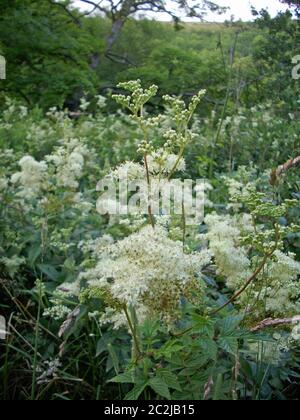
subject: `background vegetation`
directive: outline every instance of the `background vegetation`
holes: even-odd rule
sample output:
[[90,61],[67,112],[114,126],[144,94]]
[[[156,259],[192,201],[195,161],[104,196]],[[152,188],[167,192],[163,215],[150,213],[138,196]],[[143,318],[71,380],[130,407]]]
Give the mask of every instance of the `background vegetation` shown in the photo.
[[[300,257],[299,208],[300,190],[298,161],[290,161],[300,155],[299,96],[300,81],[292,79],[292,58],[300,53],[299,21],[291,11],[299,11],[299,2],[286,2],[288,10],[272,19],[266,11],[257,12],[255,22],[199,23],[181,23],[173,15],[173,24],[109,12],[96,16],[71,8],[68,1],[2,0],[0,22],[0,54],[7,59],[7,80],[0,80],[0,123],[0,314],[7,317],[9,336],[0,342],[0,399],[7,399],[184,399],[299,399],[299,331],[284,325],[253,330],[260,320],[299,316],[299,265]],[[258,281],[259,290],[254,290],[258,305],[257,313],[248,313],[245,301],[237,301],[212,316],[206,311],[221,307],[237,290],[228,281],[229,275],[218,259],[219,250],[215,244],[215,259],[204,270],[201,278],[206,285],[205,299],[195,304],[183,302],[178,322],[170,330],[158,316],[136,327],[144,350],[137,361],[132,351],[132,331],[100,325],[99,314],[104,312],[107,301],[102,295],[76,296],[68,293],[68,285],[76,282],[80,273],[93,267],[93,255],[82,245],[109,235],[116,241],[129,237],[137,227],[132,219],[129,223],[113,223],[96,212],[96,185],[100,179],[125,161],[138,161],[137,148],[142,137],[138,122],[130,118],[128,110],[116,104],[113,94],[124,94],[124,86],[118,83],[139,78],[144,86],[159,85],[157,95],[150,97],[146,107],[148,117],[163,113],[163,122],[151,128],[151,139],[156,150],[162,146],[165,129],[173,127],[170,111],[162,97],[167,94],[180,96],[186,104],[203,88],[206,92],[188,128],[193,131],[193,140],[186,149],[184,177],[207,178],[211,186],[209,214],[216,212],[236,224],[266,202],[270,205],[267,212],[255,215],[258,230],[253,235],[258,242],[249,243],[246,232],[238,231],[243,240],[235,245],[237,252],[245,247],[253,270],[277,235],[274,225],[282,227],[280,250],[287,255],[293,254],[294,265],[289,277],[276,296],[283,296],[289,286],[288,305],[282,311],[269,308],[258,299],[268,280],[271,288],[276,288],[266,273]],[[212,234],[209,221],[197,227],[196,232],[184,232],[191,253],[202,249],[201,234]],[[264,196],[234,198],[237,192],[245,192],[250,187]],[[117,37],[112,39],[112,29],[120,17],[124,20]],[[73,165],[74,152],[81,155],[84,163],[77,162]],[[182,226],[176,221],[174,239]],[[27,167],[23,157],[35,159]],[[291,162],[289,166],[273,171],[286,162]]]

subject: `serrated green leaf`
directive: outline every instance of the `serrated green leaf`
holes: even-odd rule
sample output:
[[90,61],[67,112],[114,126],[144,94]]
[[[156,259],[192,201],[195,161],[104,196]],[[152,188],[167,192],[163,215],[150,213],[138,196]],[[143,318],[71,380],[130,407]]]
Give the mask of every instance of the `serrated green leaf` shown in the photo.
[[236,316],[231,316],[227,317],[222,320],[218,322],[218,327],[219,325],[220,331],[222,336],[230,335],[232,332],[236,332],[237,327],[239,326],[241,322],[244,318],[244,315],[238,315]]
[[135,382],[134,377],[134,373],[133,371],[130,371],[123,373],[116,376],[107,382],[120,383],[133,383]]
[[147,319],[144,323],[142,329],[145,339],[153,338],[160,327],[160,325],[159,321],[155,319],[156,320],[151,319]]
[[203,353],[207,355],[212,360],[216,360],[217,356],[217,352],[218,350],[217,345],[215,341],[209,338],[204,338],[198,341]]
[[174,340],[175,341],[169,341],[164,345],[161,348],[158,352],[159,355],[163,357],[169,358],[173,353],[176,353],[183,349],[184,347],[183,345]]
[[148,380],[146,380],[136,385],[135,385],[133,389],[126,395],[124,399],[127,400],[137,400],[142,393],[144,391],[148,384]]
[[176,375],[171,372],[167,369],[161,369],[157,372],[157,376],[162,378],[166,383],[168,387],[176,390],[181,391],[181,387],[179,383]]
[[195,314],[192,315],[193,325],[193,332],[198,333],[203,335],[204,334],[209,336],[213,336],[214,332],[214,321],[208,318]]
[[199,369],[209,361],[211,360],[211,356],[209,354],[205,353],[201,354],[197,354],[197,356],[191,360],[186,363],[186,367],[189,368]]
[[231,354],[236,355],[238,351],[238,340],[234,337],[227,336],[225,337],[221,336],[218,341],[218,344],[220,348],[226,352]]
[[159,395],[167,399],[168,400],[172,399],[171,398],[170,392],[168,386],[165,381],[165,380],[159,377],[155,377],[155,378],[150,379],[149,384],[150,387]]

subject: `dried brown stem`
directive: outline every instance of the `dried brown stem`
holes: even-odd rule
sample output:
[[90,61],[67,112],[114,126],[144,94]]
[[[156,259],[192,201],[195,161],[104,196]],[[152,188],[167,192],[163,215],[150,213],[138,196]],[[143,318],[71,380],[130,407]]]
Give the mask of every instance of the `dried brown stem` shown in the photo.
[[295,324],[300,323],[300,315],[291,318],[277,319],[268,318],[262,321],[250,329],[253,333],[254,332],[270,327],[278,326],[283,325]]
[[155,227],[155,220],[152,213],[152,209],[150,201],[151,197],[151,184],[150,173],[148,163],[147,156],[145,153],[144,159],[144,163],[146,171],[148,188],[148,201],[149,199],[148,210],[149,220],[151,225],[154,230]]
[[271,185],[275,185],[278,181],[281,176],[289,170],[296,167],[300,166],[300,156],[291,159],[282,165],[278,166],[278,168],[272,170],[270,178],[270,183]]

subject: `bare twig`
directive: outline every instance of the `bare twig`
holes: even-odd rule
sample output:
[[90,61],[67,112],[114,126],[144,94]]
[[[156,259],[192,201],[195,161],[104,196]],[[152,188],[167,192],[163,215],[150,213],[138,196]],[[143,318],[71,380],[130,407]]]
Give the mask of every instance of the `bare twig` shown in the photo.
[[268,318],[262,321],[258,324],[250,329],[252,330],[250,331],[254,332],[270,327],[284,325],[295,324],[300,323],[300,315],[291,318],[277,319]]
[[89,0],[79,0],[82,2],[90,5],[94,7],[94,10],[96,10],[96,9],[103,13],[107,16],[108,15],[108,11],[106,7],[101,7],[102,1],[98,2],[99,3]]
[[137,65],[127,57],[125,56],[119,55],[108,50],[108,51],[105,52],[105,57],[110,60],[120,64],[124,64],[134,66],[132,67],[137,67]]
[[61,326],[58,335],[60,339],[74,324],[77,318],[80,313],[80,307],[78,306],[71,312]]
[[66,5],[59,2],[55,2],[54,0],[48,0],[49,3],[56,6],[63,8],[63,9],[66,13],[72,20],[74,23],[80,27],[82,27],[82,25],[80,19],[71,12]]
[[212,388],[214,384],[213,378],[214,377],[210,376],[206,384],[205,383],[204,391],[204,395],[203,399],[206,400],[208,400],[211,393]]
[[298,157],[290,159],[285,163],[284,164],[279,166],[277,169],[273,169],[273,170],[271,173],[270,179],[270,183],[271,185],[275,185],[278,180],[284,173],[293,168],[300,166],[300,156],[298,156]]
[[144,159],[144,163],[146,171],[147,178],[148,192],[148,201],[149,199],[148,210],[149,220],[153,229],[155,228],[155,220],[152,213],[152,209],[150,201],[151,195],[151,184],[150,175],[147,157],[147,154],[145,154]]

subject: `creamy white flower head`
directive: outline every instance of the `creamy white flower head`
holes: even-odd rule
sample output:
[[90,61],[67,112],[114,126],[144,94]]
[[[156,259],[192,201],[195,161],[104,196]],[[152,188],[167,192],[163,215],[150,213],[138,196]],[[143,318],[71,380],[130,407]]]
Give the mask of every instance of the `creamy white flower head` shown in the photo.
[[16,173],[12,175],[11,180],[12,184],[19,184],[24,188],[17,194],[20,196],[29,198],[34,196],[38,194],[42,188],[43,184],[45,180],[48,167],[45,161],[38,162],[31,156],[25,156],[18,162],[21,168],[21,172]]
[[107,100],[104,96],[99,95],[97,96],[96,97],[97,101],[97,105],[100,109],[105,108]]
[[[264,270],[249,289],[242,294],[239,300],[240,305],[247,307],[250,302],[255,302],[255,306],[251,310],[252,316],[259,318],[267,314],[271,317],[290,317],[300,312],[300,291],[298,278],[300,274],[300,263],[295,260],[295,255],[291,254],[286,254],[281,251],[277,250],[266,266]],[[257,268],[259,261],[256,256],[250,257],[249,249],[242,245],[240,238],[244,235],[255,234],[250,215],[221,216],[214,214],[206,217],[206,221],[208,228],[206,239],[209,243],[210,248],[213,252],[218,270],[218,274],[224,276],[227,286],[235,291],[241,288]]]
[[235,290],[239,288],[251,274],[251,263],[248,257],[247,250],[239,244],[239,239],[241,235],[241,232],[235,220],[229,216],[220,216],[216,214],[211,214],[204,219],[208,227],[208,231],[206,238],[209,242],[210,248],[213,252],[218,269],[218,273],[226,278],[227,286]]
[[110,175],[113,179],[118,180],[126,180],[130,181],[139,180],[145,179],[146,173],[144,167],[138,163],[137,163],[129,161],[122,164],[119,166],[113,171],[112,171]]
[[267,273],[266,274],[268,279],[269,287],[265,292],[264,297],[267,310],[271,312],[275,316],[292,316],[300,312],[300,290],[298,278],[300,274],[300,263],[293,258],[295,258],[295,254],[285,254],[278,250],[274,254],[274,258],[268,265]]
[[0,192],[5,190],[7,188],[8,184],[8,180],[5,178],[0,178]]
[[197,192],[200,192],[213,191],[214,188],[213,187],[207,180],[202,180],[204,181],[200,183],[193,189]]
[[90,106],[90,102],[87,101],[86,98],[81,98],[80,101],[80,109],[85,112],[88,108]]
[[64,188],[69,188],[73,190],[77,189],[79,185],[79,181],[83,175],[85,160],[90,154],[90,152],[86,145],[78,139],[71,138],[66,141],[62,140],[61,142],[63,146],[57,148],[54,153],[46,157],[46,161],[54,165],[55,167],[55,176],[57,185]]
[[20,117],[23,118],[25,118],[28,114],[28,108],[24,106],[19,106],[20,113]]
[[160,174],[158,173],[168,174],[176,168],[176,171],[184,171],[186,168],[186,164],[184,158],[171,153],[163,149],[159,149],[159,150],[152,153],[148,158],[148,163],[149,171],[153,174]]
[[51,318],[57,321],[61,321],[66,319],[67,316],[71,313],[71,309],[66,306],[55,302],[56,301],[51,301],[52,304],[53,302],[53,306],[45,309],[42,316]]
[[63,293],[66,297],[71,297],[78,296],[80,291],[80,285],[79,281],[74,281],[76,282],[66,282],[60,285],[57,290],[58,290]]
[[23,257],[19,257],[16,255],[10,258],[4,257],[2,257],[0,258],[0,262],[4,265],[6,270],[7,270],[11,277],[14,277],[15,275],[18,271],[20,267],[21,266],[25,263],[25,259]]
[[88,253],[93,255],[95,259],[97,259],[99,255],[103,252],[103,250],[114,243],[114,238],[110,235],[106,234],[101,237],[96,239],[92,239],[87,241],[82,241],[78,244],[78,248],[83,251],[83,252]]
[[213,186],[206,180],[201,181],[203,182],[197,183],[197,184],[194,188],[195,193],[197,194],[197,198],[198,202],[202,202],[203,203],[203,207],[206,207],[213,208],[214,205],[212,201],[208,198],[209,196],[209,192],[213,190]]
[[294,343],[298,343],[299,346],[300,342],[300,323],[298,323],[298,324],[294,326],[291,333],[290,340]]
[[[207,251],[191,254],[185,254],[181,242],[176,242],[169,239],[167,231],[162,227],[153,228],[148,226],[136,233],[112,245],[102,248],[98,256],[98,262],[94,268],[82,274],[81,279],[86,279],[91,286],[108,291],[112,298],[117,300],[124,305],[133,305],[139,316],[154,313],[160,315],[166,320],[170,320],[179,308],[181,296],[191,297],[193,289],[202,288],[202,282],[196,276],[201,274],[201,269],[210,262],[211,254]],[[114,308],[110,310],[115,314]],[[115,322],[112,317],[111,322]]]
[[77,167],[81,168],[84,164],[84,159],[83,155],[78,152],[79,151],[75,151],[70,154],[69,159],[70,165],[74,165],[74,168],[78,168]]

